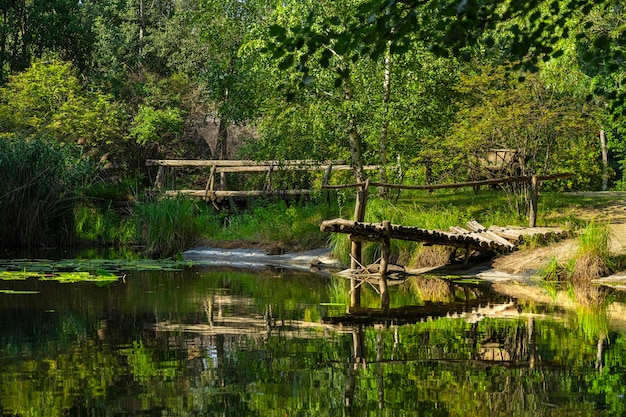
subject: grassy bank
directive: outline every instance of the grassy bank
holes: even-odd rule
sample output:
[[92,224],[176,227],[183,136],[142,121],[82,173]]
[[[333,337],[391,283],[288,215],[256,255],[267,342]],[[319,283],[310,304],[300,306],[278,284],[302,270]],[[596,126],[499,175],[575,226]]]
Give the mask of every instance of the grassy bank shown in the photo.
[[[123,216],[106,207],[97,208],[83,208],[77,212],[76,223],[79,237],[84,242],[143,245],[152,256],[169,257],[192,246],[204,244],[225,247],[262,247],[272,254],[330,246],[346,263],[349,241],[345,235],[335,234],[331,236],[319,231],[319,225],[324,220],[338,217],[352,218],[353,204],[340,198],[329,200],[275,201],[259,200],[249,201],[247,205],[225,207],[220,210],[200,201],[180,198],[137,204],[132,210],[132,216]],[[455,225],[464,225],[467,221],[476,220],[485,225],[527,225],[526,217],[517,213],[506,194],[490,190],[483,191],[416,193],[393,202],[370,197],[367,208],[366,221],[374,222],[389,220],[393,223],[443,230]],[[610,197],[594,197],[545,193],[540,198],[538,225],[560,226],[570,230],[577,230],[586,226],[589,222],[578,217],[576,210],[581,207],[604,207],[617,199]],[[439,262],[449,254],[444,249],[435,247],[423,248],[420,243],[392,241],[395,260],[404,265],[426,265]],[[367,244],[365,250],[366,261],[372,261],[379,256],[379,245]]]

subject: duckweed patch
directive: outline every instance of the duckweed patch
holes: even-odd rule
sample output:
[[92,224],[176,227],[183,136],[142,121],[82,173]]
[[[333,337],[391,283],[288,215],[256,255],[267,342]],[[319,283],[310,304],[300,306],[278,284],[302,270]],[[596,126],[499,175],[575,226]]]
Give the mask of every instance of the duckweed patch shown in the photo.
[[39,291],[30,291],[18,290],[4,289],[0,289],[0,293],[3,294],[20,295],[39,294]]
[[110,260],[100,259],[78,260],[62,260],[58,261],[14,259],[15,260],[0,260],[0,280],[25,280],[30,278],[42,280],[54,280],[62,283],[93,282],[100,284],[106,284],[117,281],[124,276],[126,272],[150,270],[167,271],[180,271],[186,265],[190,264],[181,262],[145,259],[139,260]]

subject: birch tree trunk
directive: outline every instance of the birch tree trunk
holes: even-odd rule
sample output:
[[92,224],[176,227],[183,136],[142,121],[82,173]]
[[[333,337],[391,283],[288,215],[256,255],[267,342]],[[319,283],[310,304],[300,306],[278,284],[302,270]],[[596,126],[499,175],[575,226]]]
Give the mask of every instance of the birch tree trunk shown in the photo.
[[606,138],[604,130],[600,130],[601,149],[603,166],[602,191],[607,191],[608,187],[608,172],[609,168],[608,159],[608,154]]
[[349,128],[348,133],[351,156],[352,164],[354,170],[355,180],[357,183],[361,183],[365,181],[365,177],[363,168],[363,164],[361,146],[361,137],[357,127],[358,125],[357,120],[357,116],[353,107],[352,102],[354,94],[350,76],[349,74],[345,81],[344,94],[344,99],[348,102],[349,112]]
[[[380,170],[379,174],[381,183],[387,183],[388,181],[386,167],[388,160],[387,155],[388,133],[388,116],[389,110],[390,90],[391,62],[390,43],[388,43],[385,54],[384,65],[383,92],[382,103],[383,107],[383,111],[381,127],[380,152]],[[386,196],[388,190],[384,187],[379,187],[379,195]]]

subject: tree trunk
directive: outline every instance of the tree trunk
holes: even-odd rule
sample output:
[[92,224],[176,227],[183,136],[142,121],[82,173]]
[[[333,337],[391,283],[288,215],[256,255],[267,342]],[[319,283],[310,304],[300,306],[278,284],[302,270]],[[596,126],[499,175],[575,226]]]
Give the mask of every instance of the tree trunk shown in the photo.
[[215,154],[219,160],[223,160],[227,159],[227,154],[228,132],[228,122],[225,117],[221,117],[219,122],[216,147]]
[[[357,117],[352,106],[350,106],[349,123],[349,128],[348,133],[350,148],[353,170],[354,168],[355,179],[357,183],[361,183],[365,181],[363,166],[361,147],[361,138],[357,128]],[[351,102],[353,99],[353,89],[349,75],[345,82],[344,97],[346,101]]]
[[[216,148],[214,153],[217,157],[217,159],[222,160],[228,159],[227,156],[228,134],[228,130],[229,120],[225,115],[220,112],[219,117],[219,122],[217,139]],[[229,90],[226,88],[224,91],[223,98],[222,102],[227,102],[229,99]]]
[[[391,63],[390,44],[389,42],[385,53],[384,66],[383,93],[382,101],[383,107],[383,119],[381,125],[380,156],[380,172],[379,174],[381,183],[388,183],[386,167],[387,163],[388,123],[389,104],[390,96],[390,83]],[[383,187],[379,187],[379,193],[382,197],[387,195],[387,188]]]
[[600,130],[601,150],[602,154],[603,170],[602,191],[606,191],[608,188],[608,168],[609,170],[608,161],[608,155],[607,144],[604,130]]
[[143,58],[142,59],[143,53],[143,46],[145,26],[146,24],[145,19],[144,0],[139,0],[139,31],[138,35],[139,39],[138,54],[138,60],[139,68],[142,68]]

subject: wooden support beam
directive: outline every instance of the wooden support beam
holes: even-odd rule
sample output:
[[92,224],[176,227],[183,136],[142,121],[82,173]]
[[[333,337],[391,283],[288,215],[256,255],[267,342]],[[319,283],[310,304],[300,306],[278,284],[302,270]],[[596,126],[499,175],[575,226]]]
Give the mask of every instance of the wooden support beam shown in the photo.
[[165,168],[164,166],[160,166],[158,170],[155,182],[155,187],[158,191],[162,191],[164,187],[165,173]]
[[211,167],[211,169],[208,180],[207,179],[207,184],[205,188],[205,193],[204,200],[207,201],[213,200],[215,198],[213,194],[214,190],[215,180],[215,173],[216,167],[215,165]]
[[381,307],[381,311],[386,312],[389,310],[390,300],[387,283],[387,279],[389,260],[391,254],[390,241],[391,223],[387,220],[383,221],[381,226],[384,231],[383,236],[383,242],[381,246],[381,257],[379,271],[380,275],[379,284]]
[[159,166],[182,167],[207,167],[211,166],[228,167],[270,166],[268,165],[281,166],[313,166],[318,167],[330,164],[335,165],[347,165],[344,160],[323,161],[303,160],[270,160],[266,161],[244,160],[162,160],[148,159],[145,166]]
[[[369,185],[369,181],[368,179],[357,193],[354,215],[354,222],[363,222],[364,220],[367,202],[367,196]],[[362,243],[359,241],[351,240],[351,269],[354,270],[358,269],[362,263]],[[353,308],[360,307],[360,290],[356,278],[351,278],[351,300],[350,307]]]
[[330,179],[332,174],[333,166],[332,164],[329,164],[326,169],[322,180],[322,186],[326,186],[330,184]]
[[265,191],[261,190],[241,191],[216,190],[208,193],[203,190],[170,190],[163,192],[163,196],[168,197],[174,197],[179,195],[184,196],[195,197],[203,199],[207,198],[211,201],[227,198],[243,198],[269,196],[290,196],[307,195],[311,194],[311,190],[307,189],[303,189],[301,190],[281,190]]
[[538,196],[538,176],[532,175],[530,183],[530,203],[528,217],[529,215],[529,227],[535,227],[536,225],[537,214]]

